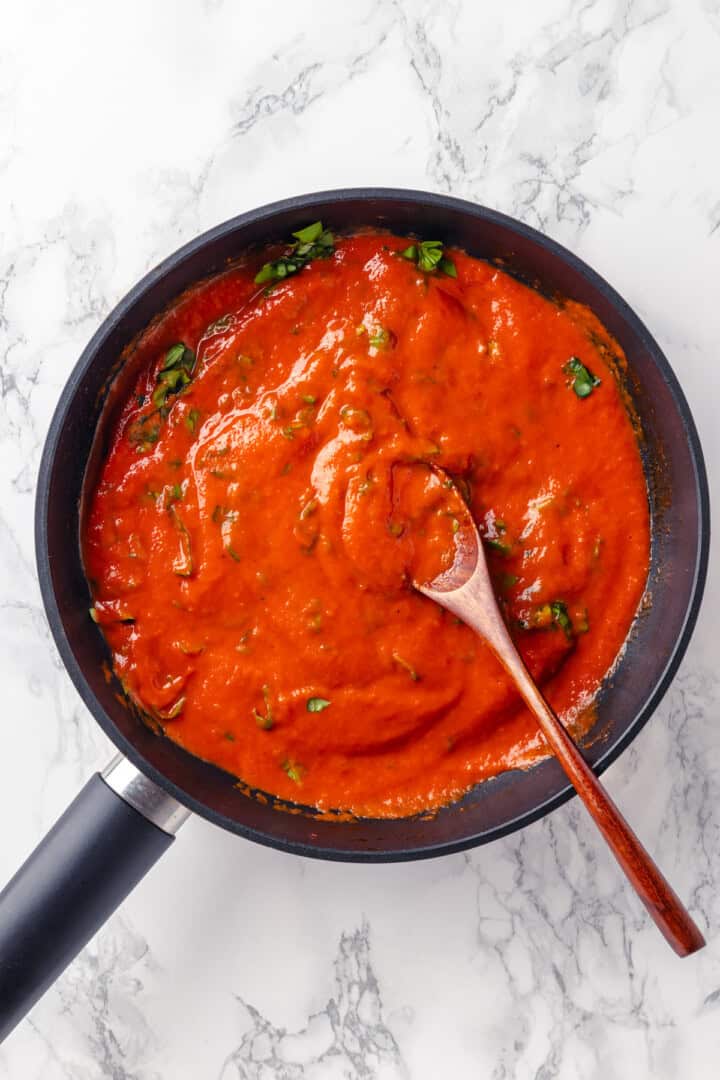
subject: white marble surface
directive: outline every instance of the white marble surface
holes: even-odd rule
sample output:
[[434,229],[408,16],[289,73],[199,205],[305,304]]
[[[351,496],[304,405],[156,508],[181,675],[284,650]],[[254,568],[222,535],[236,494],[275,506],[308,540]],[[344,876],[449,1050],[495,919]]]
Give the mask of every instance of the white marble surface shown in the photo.
[[[9,876],[87,776],[108,758],[108,744],[80,703],[54,652],[40,605],[32,545],[33,488],[44,433],[63,381],[98,322],[142,273],[195,233],[254,205],[305,190],[372,183],[450,191],[513,213],[575,249],[609,278],[648,321],[683,382],[704,441],[714,495],[720,466],[720,302],[720,0],[356,0],[278,0],[265,4],[126,0],[122,5],[4,0],[0,46],[0,671],[4,702],[0,764],[0,879]],[[357,867],[305,861],[244,843],[196,819],[186,826],[170,853],[0,1050],[1,1080],[333,1080],[343,1078],[490,1080],[711,1080],[720,1051],[720,730],[720,691],[711,611],[720,598],[713,565],[703,615],[679,677],[656,717],[606,777],[610,788],[708,932],[708,949],[681,963],[665,948],[574,803],[518,835],[471,853],[413,865]]]

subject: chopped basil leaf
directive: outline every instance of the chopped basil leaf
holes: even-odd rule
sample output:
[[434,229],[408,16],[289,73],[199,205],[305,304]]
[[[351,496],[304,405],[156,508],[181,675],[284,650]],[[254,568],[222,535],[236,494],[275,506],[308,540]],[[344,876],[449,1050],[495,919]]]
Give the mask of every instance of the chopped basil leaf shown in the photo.
[[323,232],[322,222],[318,221],[297,231],[292,234],[295,239],[301,244],[313,244],[320,238]]
[[444,250],[442,241],[426,240],[409,246],[400,253],[402,257],[416,263],[419,269],[426,273],[432,273],[439,269],[448,276],[457,277],[457,271],[454,263],[444,255]]
[[418,246],[417,259],[417,264],[419,268],[425,272],[433,272],[440,262],[443,256],[443,246],[441,241],[421,241]]
[[138,453],[146,453],[158,441],[160,433],[160,424],[155,418],[155,412],[136,419],[128,428],[128,441],[135,446]]
[[572,388],[577,396],[582,399],[586,398],[592,393],[593,389],[601,384],[601,380],[596,376],[583,364],[579,358],[573,356],[564,366],[563,370],[570,378],[568,383]]
[[566,604],[561,601],[553,601],[539,606],[533,614],[527,628],[536,629],[542,629],[561,628],[569,640],[573,637],[573,625],[568,613]]
[[257,284],[262,284],[281,276],[274,264],[270,263],[266,263],[256,275],[253,281]]
[[152,398],[153,403],[157,409],[161,410],[167,407],[167,400],[170,395],[177,394],[183,391],[191,381],[196,359],[195,353],[183,343],[176,343],[167,350],[160,370],[156,378],[156,388],[153,393]]
[[332,231],[323,229],[322,223],[318,221],[293,233],[294,242],[290,244],[288,253],[276,260],[264,264],[254,279],[256,284],[279,281],[297,272],[314,259],[330,258],[334,250],[334,237]]
[[194,407],[190,409],[185,418],[185,423],[188,429],[191,433],[195,433],[198,421],[200,418],[200,411]]
[[306,707],[308,712],[315,713],[320,712],[330,706],[331,702],[328,700],[321,697],[312,697],[307,700]]
[[286,759],[282,764],[283,769],[291,780],[300,785],[305,771],[305,767],[289,759]]
[[550,605],[551,614],[553,623],[563,631],[568,639],[571,639],[573,635],[573,626],[566,607],[565,603],[561,601],[553,601]]
[[167,350],[161,370],[169,370],[179,366],[184,357],[186,349],[185,343],[176,343]]

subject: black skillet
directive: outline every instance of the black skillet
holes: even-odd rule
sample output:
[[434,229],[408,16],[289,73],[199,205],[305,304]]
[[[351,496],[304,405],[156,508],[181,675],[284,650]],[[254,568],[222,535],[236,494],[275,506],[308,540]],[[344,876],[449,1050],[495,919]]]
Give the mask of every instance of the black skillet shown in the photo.
[[88,617],[90,598],[81,563],[78,536],[83,482],[110,381],[124,347],[186,287],[220,270],[250,246],[286,239],[292,231],[318,218],[337,232],[371,225],[442,241],[493,261],[545,291],[587,303],[621,345],[628,359],[627,389],[643,426],[642,449],[652,517],[651,605],[637,620],[626,652],[598,698],[598,724],[584,752],[592,766],[601,773],[634,738],[662,698],[688,645],[703,591],[709,543],[708,491],[702,453],[686,400],[664,355],[639,319],[606,282],[567,250],[535,231],[499,213],[450,197],[403,190],[352,189],[302,196],[251,211],[221,225],[184,246],[144,278],[110,314],[89,343],[68,380],[51,423],[40,466],[36,508],[36,543],[39,578],[49,623],[63,661],[84,702],[121,753],[104,775],[93,777],[0,896],[0,1039],[6,1035],[170,844],[177,827],[190,810],[246,838],[300,855],[348,861],[393,861],[439,855],[482,844],[529,824],[565,802],[574,793],[556,762],[549,760],[525,772],[513,771],[480,785],[462,800],[427,819],[320,821],[305,813],[289,814],[240,792],[229,775],[193,757],[150,730],[123,704],[118,685],[102,674],[107,652],[99,630]]

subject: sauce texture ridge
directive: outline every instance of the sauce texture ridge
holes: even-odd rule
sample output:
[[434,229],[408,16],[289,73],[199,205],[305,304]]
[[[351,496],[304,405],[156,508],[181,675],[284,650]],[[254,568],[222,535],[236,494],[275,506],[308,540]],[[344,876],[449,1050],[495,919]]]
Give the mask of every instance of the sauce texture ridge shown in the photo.
[[112,422],[108,448],[83,516],[83,557],[94,600],[92,612],[111,648],[114,669],[131,699],[181,747],[232,772],[247,786],[325,811],[396,817],[436,808],[504,769],[528,766],[547,754],[544,741],[501,666],[472,631],[411,588],[408,568],[423,546],[452,536],[453,516],[428,482],[423,527],[411,527],[401,501],[412,469],[435,465],[448,472],[475,516],[508,625],[528,667],[565,723],[577,730],[589,724],[588,707],[623,645],[644,590],[649,560],[649,505],[635,430],[612,369],[619,350],[589,310],[552,302],[487,262],[377,232],[341,238],[315,234],[261,270],[262,257],[252,257],[186,292],[142,334],[128,358],[138,380]]

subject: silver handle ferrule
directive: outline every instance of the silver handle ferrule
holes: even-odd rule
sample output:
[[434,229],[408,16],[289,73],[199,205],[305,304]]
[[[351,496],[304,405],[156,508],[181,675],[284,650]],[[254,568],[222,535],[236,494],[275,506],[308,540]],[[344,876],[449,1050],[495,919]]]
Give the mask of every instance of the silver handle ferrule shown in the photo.
[[126,758],[121,754],[117,754],[111,761],[101,774],[103,780],[117,795],[149,821],[167,834],[174,836],[190,814],[189,810],[141,772]]

